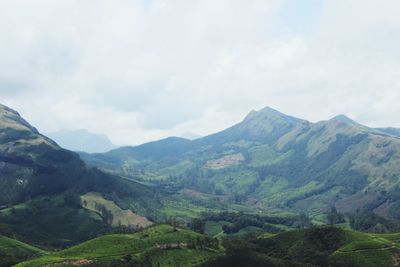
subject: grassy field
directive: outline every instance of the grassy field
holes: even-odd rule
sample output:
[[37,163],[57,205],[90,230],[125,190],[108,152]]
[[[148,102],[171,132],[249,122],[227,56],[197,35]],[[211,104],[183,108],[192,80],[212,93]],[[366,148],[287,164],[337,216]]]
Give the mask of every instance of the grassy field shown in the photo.
[[177,263],[181,266],[194,266],[220,254],[221,250],[215,240],[208,237],[189,230],[179,229],[174,230],[170,225],[159,225],[146,228],[139,232],[132,234],[113,234],[107,235],[88,241],[76,246],[35,259],[22,263],[16,266],[41,266],[49,264],[52,266],[67,266],[75,264],[79,262],[85,262],[97,266],[108,266],[111,264],[120,264],[118,266],[124,266],[124,264],[145,263],[151,266],[173,266]]
[[144,227],[148,226],[152,224],[147,218],[138,215],[134,213],[130,210],[124,210],[117,206],[113,201],[104,199],[100,193],[90,192],[81,196],[81,203],[83,203],[83,207],[97,213],[101,213],[97,207],[100,205],[104,207],[108,211],[112,214],[112,223],[111,221],[112,226],[117,226],[121,225],[125,226]]
[[339,263],[344,262],[357,266],[374,267],[387,267],[398,266],[400,262],[400,234],[377,234],[363,233],[350,230],[346,230],[346,233],[348,240],[347,244],[338,249],[332,256],[333,259]]
[[220,222],[211,221],[207,221],[205,225],[205,232],[209,235],[215,237],[220,237],[225,235],[223,230],[222,227],[225,224],[231,224],[228,222],[224,222],[220,221]]
[[40,249],[13,239],[4,236],[0,236],[0,266],[11,266],[19,262],[23,261],[46,254],[46,252]]

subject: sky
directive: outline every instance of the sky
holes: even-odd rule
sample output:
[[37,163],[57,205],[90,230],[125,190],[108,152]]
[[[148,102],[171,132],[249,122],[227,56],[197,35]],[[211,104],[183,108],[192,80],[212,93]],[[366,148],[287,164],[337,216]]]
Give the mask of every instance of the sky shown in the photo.
[[206,135],[226,128],[242,120],[250,111],[269,106],[287,114],[313,121],[326,120],[338,114],[345,114],[361,123],[374,127],[387,126],[400,127],[400,42],[400,0],[163,0],[0,0],[0,102],[17,110],[33,125],[43,132],[51,132],[63,129],[87,129],[92,132],[105,134],[117,145],[134,145],[170,136],[181,136],[187,133]]

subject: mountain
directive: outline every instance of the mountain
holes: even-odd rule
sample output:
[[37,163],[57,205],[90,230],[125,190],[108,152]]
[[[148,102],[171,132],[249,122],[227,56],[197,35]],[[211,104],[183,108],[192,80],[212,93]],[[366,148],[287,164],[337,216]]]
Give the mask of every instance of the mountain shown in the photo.
[[62,147],[74,151],[84,151],[90,153],[97,153],[106,152],[116,147],[113,145],[106,135],[92,133],[85,129],[75,130],[67,130],[63,129],[56,132],[46,133],[46,135],[56,142]]
[[[104,153],[75,153],[62,148],[53,141],[40,133],[15,111],[0,104],[0,265],[34,266],[53,265],[73,266],[80,265],[103,266],[378,266],[396,266],[399,261],[399,233],[375,234],[370,232],[392,232],[400,230],[398,210],[400,203],[400,139],[393,130],[368,128],[342,115],[315,123],[286,115],[271,108],[253,111],[241,122],[223,131],[194,140],[172,137],[134,147],[123,147]],[[314,222],[336,224],[341,226],[311,227]],[[348,229],[348,226],[369,232],[363,233]],[[171,225],[157,223],[168,221]]]
[[0,151],[1,169],[2,175],[0,191],[0,205],[7,205],[21,201],[29,197],[33,197],[37,195],[53,191],[60,191],[65,189],[71,184],[77,181],[85,170],[84,163],[80,160],[78,155],[60,148],[56,143],[41,134],[27,122],[15,111],[7,107],[0,105]]
[[374,129],[360,124],[343,115],[324,121],[313,123],[284,114],[268,107],[258,111],[251,111],[243,121],[223,131],[194,140],[170,138],[134,147],[124,147],[102,154],[82,154],[82,158],[89,164],[99,167],[106,171],[120,174],[135,180],[148,181],[167,187],[178,195],[190,195],[190,199],[197,203],[214,197],[226,199],[230,203],[244,205],[253,210],[261,210],[280,209],[297,212],[305,212],[318,221],[324,221],[326,212],[334,205],[340,212],[354,212],[368,210],[387,218],[400,219],[397,211],[400,206],[400,139],[390,130]]
[[0,104],[0,234],[15,237],[21,240],[47,247],[62,247],[80,242],[111,230],[115,225],[119,225],[137,228],[152,224],[147,217],[158,218],[154,214],[162,207],[158,193],[144,185],[105,173],[95,168],[89,167],[81,160],[78,154],[61,148],[52,140],[41,134],[15,111]]
[[244,140],[263,142],[271,142],[276,141],[277,138],[297,127],[309,124],[306,121],[286,115],[269,107],[267,107],[259,111],[251,111],[242,122],[231,127],[221,132],[195,140],[194,143],[203,145],[207,144],[215,146],[237,141]]

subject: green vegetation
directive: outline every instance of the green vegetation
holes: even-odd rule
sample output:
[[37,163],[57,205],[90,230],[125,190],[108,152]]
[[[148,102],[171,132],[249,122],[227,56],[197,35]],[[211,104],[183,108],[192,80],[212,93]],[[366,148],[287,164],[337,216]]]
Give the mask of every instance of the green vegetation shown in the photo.
[[[110,231],[112,226],[126,225],[131,226],[144,226],[150,224],[148,219],[157,220],[162,216],[158,211],[162,208],[161,195],[150,188],[144,185],[102,172],[94,168],[87,167],[77,154],[60,148],[56,143],[42,135],[15,111],[0,105],[0,234],[15,237],[26,242],[50,248],[61,248],[77,244]],[[86,201],[88,207],[82,207],[80,196],[90,197]],[[96,199],[88,196],[88,192],[95,192]],[[90,204],[97,203],[97,209]]]
[[76,244],[105,233],[111,229],[103,220],[101,216],[91,211],[81,208],[77,208],[66,202],[63,194],[46,197],[39,197],[26,202],[22,205],[17,205],[5,210],[0,211],[0,232],[8,236],[15,236],[19,239],[27,242],[45,247],[54,248],[52,247],[60,248]]
[[353,229],[361,231],[382,233],[387,232],[391,232],[400,230],[400,224],[397,220],[392,220],[381,217],[376,214],[366,211],[361,212],[350,214],[350,225]]
[[[390,232],[400,231],[399,215],[400,199],[398,180],[400,169],[400,139],[383,130],[369,128],[342,117],[314,124],[282,114],[269,108],[251,113],[240,123],[219,133],[192,141],[180,138],[169,138],[135,147],[125,147],[102,154],[81,154],[87,163],[102,169],[87,167],[77,154],[63,149],[32,127],[13,110],[0,105],[0,265],[8,265],[29,259],[18,266],[69,266],[78,265],[101,266],[307,266],[396,266],[400,261],[400,234]],[[51,250],[50,254],[3,235]],[[146,226],[167,221],[173,226],[166,225]],[[316,227],[312,224],[332,226]],[[182,229],[189,226],[194,231]],[[141,231],[135,232],[142,227],[148,227]]]
[[21,242],[14,239],[8,238],[0,235],[0,266],[11,266],[20,262],[43,255],[47,252],[40,249]]
[[[179,200],[182,196],[182,192],[194,191],[193,198],[181,198],[185,201],[189,201],[196,211],[202,208],[224,211],[257,210],[262,212],[274,210],[303,212],[319,223],[332,223],[343,222],[340,214],[368,210],[373,210],[385,218],[400,219],[396,211],[400,206],[400,196],[396,189],[400,165],[400,140],[384,130],[369,128],[356,123],[342,115],[327,121],[312,123],[285,115],[268,107],[257,112],[252,112],[241,122],[221,132],[192,141],[179,138],[170,138],[133,147],[124,147],[102,154],[81,154],[82,158],[89,164],[99,167],[106,171],[150,184],[159,191],[165,191]],[[335,207],[339,213],[329,218],[325,215],[330,212],[331,207]],[[198,211],[189,215],[198,217]]]
[[334,227],[318,227],[314,228],[289,231],[274,235],[269,234],[253,235],[238,238],[234,237],[228,238],[224,240],[224,245],[226,249],[226,255],[219,258],[211,262],[209,266],[324,266],[337,267],[342,266],[363,267],[396,266],[399,258],[400,252],[399,234],[367,234],[350,230],[345,230]]
[[247,252],[238,252],[234,254],[230,254],[222,257],[220,257],[205,264],[204,267],[266,267],[264,266],[273,267],[308,267],[311,265],[305,265],[298,263],[292,262],[284,259],[280,259],[269,257],[261,253],[258,253],[246,251]]
[[104,199],[99,193],[91,192],[81,196],[81,202],[84,208],[88,209],[95,212],[99,213],[107,223],[113,226],[145,227],[153,224],[146,218],[133,213],[131,210],[123,210],[112,201]]
[[400,252],[399,234],[366,234],[349,230],[346,231],[348,239],[348,243],[335,252],[332,256],[332,261],[335,262],[336,266],[361,266],[372,267],[377,266],[388,267],[395,266],[399,260]]
[[[33,252],[41,256],[18,264],[17,266],[70,266],[81,264],[92,266],[206,266],[270,266],[289,267],[304,266],[339,267],[343,266],[354,267],[389,267],[396,266],[400,255],[400,233],[384,234],[370,234],[329,226],[293,230],[275,234],[264,232],[258,235],[253,231],[243,235],[220,236],[221,241],[199,233],[169,225],[154,225],[135,233],[121,234],[108,234],[58,252],[46,253],[38,249],[32,248]],[[211,226],[219,228],[215,225]]]
[[205,262],[210,258],[217,256],[222,253],[217,241],[206,236],[187,230],[172,227],[168,225],[160,225],[147,228],[139,232],[131,234],[118,234],[106,235],[86,242],[59,252],[52,253],[43,257],[19,264],[18,266],[42,266],[48,264],[73,265],[70,263],[81,261],[86,261],[96,266],[112,266],[112,264],[137,264],[149,264],[152,266],[176,266],[177,263],[181,266],[191,266]]
[[229,222],[219,221],[206,221],[205,226],[205,230],[204,230],[209,236],[218,237],[225,235],[223,228],[225,225],[229,225],[230,224]]
[[203,214],[203,218],[207,221],[206,230],[208,232],[217,234],[222,232],[225,234],[230,234],[252,232],[251,230],[256,231],[266,231],[272,233],[276,233],[281,232],[290,228],[301,228],[310,227],[311,223],[308,217],[304,214],[292,216],[272,215],[273,214],[268,215],[250,214],[231,212],[224,212],[220,213],[213,213]]

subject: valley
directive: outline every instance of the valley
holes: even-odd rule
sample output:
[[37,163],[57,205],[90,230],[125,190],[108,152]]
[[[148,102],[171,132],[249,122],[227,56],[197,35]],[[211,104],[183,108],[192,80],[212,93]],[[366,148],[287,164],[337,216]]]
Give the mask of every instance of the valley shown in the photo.
[[41,134],[15,111],[5,106],[0,106],[0,244],[1,266],[287,266],[398,266],[400,260],[399,183],[400,139],[394,130],[368,128],[342,115],[326,121],[313,123],[286,115],[270,108],[252,112],[241,122],[221,132],[193,140],[173,137],[133,147],[121,147],[108,152],[91,154],[66,150],[47,137]]
[[357,0],[253,0],[241,1],[121,0],[117,1],[47,0],[0,0],[0,267],[400,267],[400,0]]

